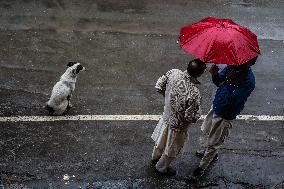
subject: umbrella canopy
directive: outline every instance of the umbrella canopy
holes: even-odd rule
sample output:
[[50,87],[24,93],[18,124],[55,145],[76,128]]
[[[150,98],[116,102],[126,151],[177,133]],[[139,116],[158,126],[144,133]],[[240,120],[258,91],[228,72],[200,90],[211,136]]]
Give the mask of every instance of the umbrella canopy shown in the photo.
[[180,47],[194,56],[200,59],[205,62],[208,62],[217,64],[240,65],[257,56],[260,54],[259,45],[258,46],[257,36],[248,29],[244,27],[237,24],[229,19],[219,19],[211,17],[208,17],[196,23],[189,25],[185,27],[180,30]]

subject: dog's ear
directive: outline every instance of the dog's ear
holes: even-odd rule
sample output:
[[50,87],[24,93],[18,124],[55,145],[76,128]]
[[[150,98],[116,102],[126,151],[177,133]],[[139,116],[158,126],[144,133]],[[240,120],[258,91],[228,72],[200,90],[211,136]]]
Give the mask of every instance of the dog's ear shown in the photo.
[[78,74],[82,69],[83,71],[83,66],[82,65],[78,65],[76,69],[76,73]]
[[68,62],[67,67],[70,67],[77,63],[78,62]]

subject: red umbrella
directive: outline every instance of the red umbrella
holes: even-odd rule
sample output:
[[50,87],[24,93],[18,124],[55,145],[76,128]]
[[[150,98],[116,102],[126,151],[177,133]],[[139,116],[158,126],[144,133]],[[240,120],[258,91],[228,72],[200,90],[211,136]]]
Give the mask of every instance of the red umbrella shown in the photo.
[[189,25],[185,27],[180,30],[180,47],[194,56],[200,59],[205,62],[220,64],[239,65],[244,63],[260,54],[259,45],[258,46],[257,36],[248,29],[244,27],[237,24],[229,19],[219,19],[211,17],[208,17],[196,23]]

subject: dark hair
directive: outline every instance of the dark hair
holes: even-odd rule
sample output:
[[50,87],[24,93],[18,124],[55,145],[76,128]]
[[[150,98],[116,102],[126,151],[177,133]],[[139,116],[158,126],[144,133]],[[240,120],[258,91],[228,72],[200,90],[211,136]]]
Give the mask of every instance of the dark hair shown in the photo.
[[247,65],[248,63],[250,67],[251,66],[255,64],[258,57],[259,56],[257,56],[253,58],[248,61],[247,60]]
[[199,59],[193,59],[195,60],[191,60],[188,64],[187,71],[190,76],[195,77],[199,77],[203,74],[205,69],[206,69],[206,64],[204,62]]
[[255,57],[251,59],[245,63],[241,65],[235,66],[231,66],[236,70],[246,70],[251,66],[255,64],[258,57],[257,55],[256,57]]

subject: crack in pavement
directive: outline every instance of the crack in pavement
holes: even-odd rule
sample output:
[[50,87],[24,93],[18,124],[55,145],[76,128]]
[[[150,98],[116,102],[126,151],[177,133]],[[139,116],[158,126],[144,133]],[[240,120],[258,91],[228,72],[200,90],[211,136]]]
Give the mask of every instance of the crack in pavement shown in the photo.
[[262,150],[246,149],[238,149],[224,148],[220,148],[221,151],[226,152],[231,152],[235,154],[250,155],[264,157],[284,157],[284,154],[280,152],[277,152],[269,150]]
[[[235,187],[254,188],[261,189],[265,189],[266,187],[260,184],[254,185],[246,182],[236,181],[232,181],[223,176],[214,177],[212,182],[206,182],[202,181],[195,184],[189,183],[187,179],[175,179],[167,178],[160,180],[156,178],[140,178],[112,180],[96,180],[92,182],[83,181],[79,182],[69,180],[53,181],[32,181],[34,186],[35,185],[43,187],[47,185],[49,189],[55,189],[60,188],[59,184],[64,185],[69,185],[69,186],[73,185],[78,187],[82,189],[109,188],[130,189],[137,189],[162,188],[166,186],[169,187],[186,188],[190,188],[195,189],[200,188],[221,187],[225,186],[225,188]],[[7,183],[6,185],[9,189],[9,185],[22,186],[27,189],[29,189],[30,184],[26,183],[17,182],[15,183]],[[0,189],[4,189],[4,184],[2,180],[2,187]],[[0,180],[0,188],[1,186],[1,178]]]
[[195,186],[198,188],[206,188],[211,187],[222,186],[222,182],[221,184],[222,181],[225,186],[225,188],[229,188],[232,187],[232,184],[237,186],[240,185],[245,188],[250,188],[265,189],[265,186],[264,186],[260,184],[254,185],[246,182],[238,181],[232,181],[227,178],[224,176],[218,176],[211,179],[214,181],[210,181],[208,182],[202,181]]
[[0,86],[0,90],[4,90],[16,92],[22,92],[32,94],[40,95],[49,96],[49,93],[34,91],[29,91],[21,88],[15,89],[7,87]]

